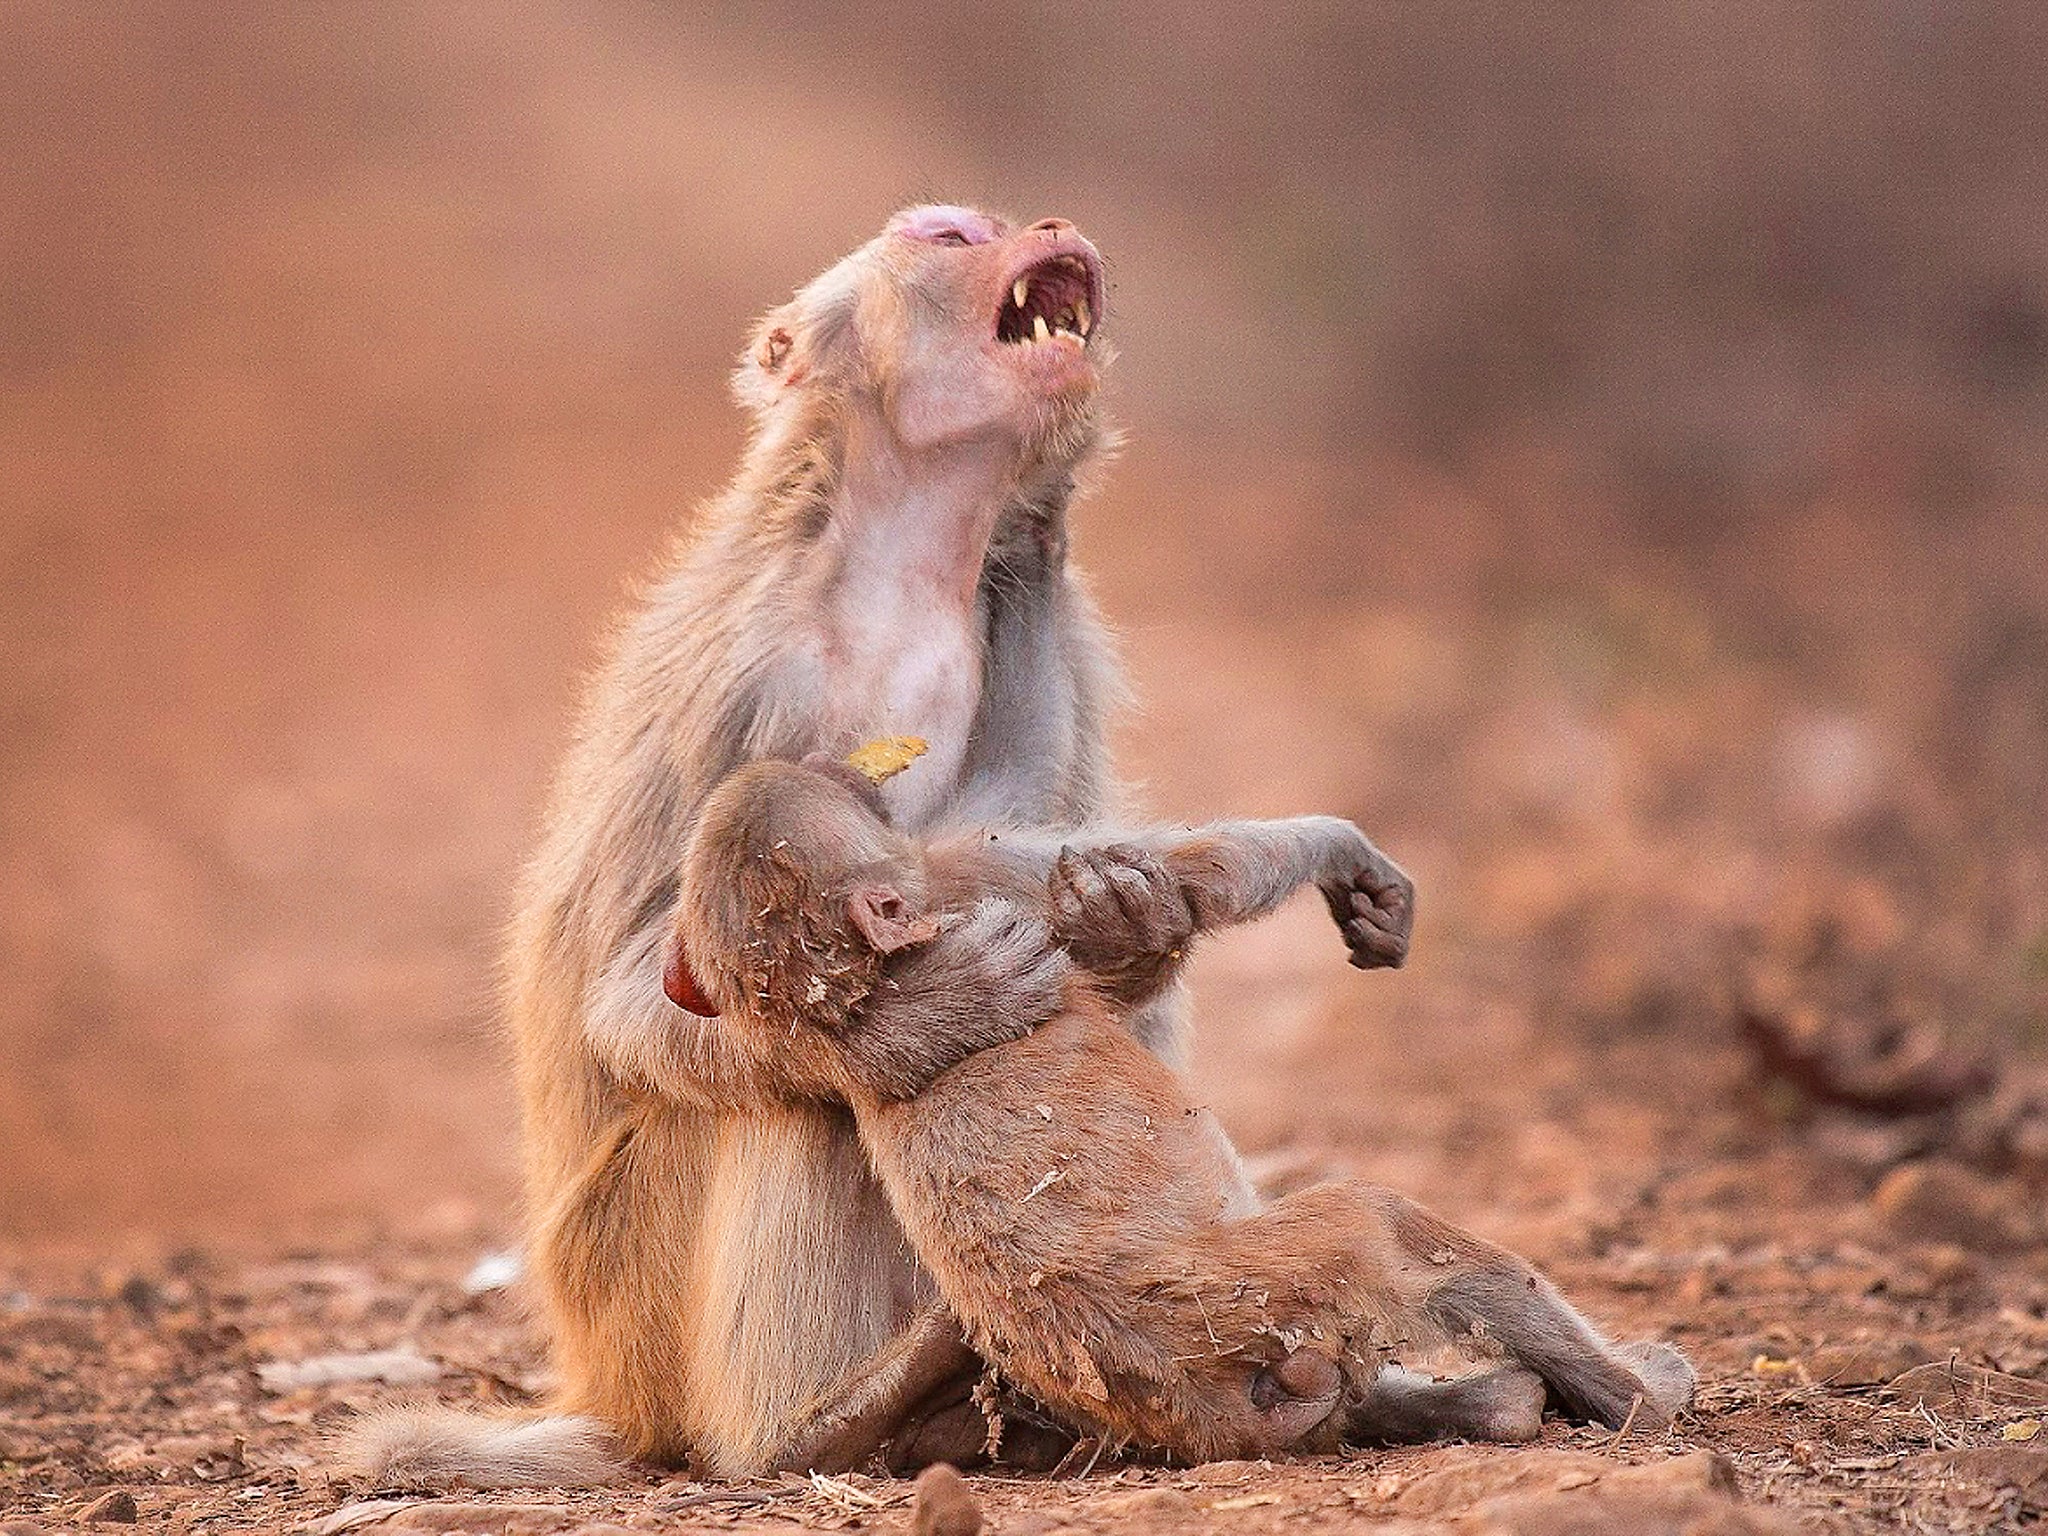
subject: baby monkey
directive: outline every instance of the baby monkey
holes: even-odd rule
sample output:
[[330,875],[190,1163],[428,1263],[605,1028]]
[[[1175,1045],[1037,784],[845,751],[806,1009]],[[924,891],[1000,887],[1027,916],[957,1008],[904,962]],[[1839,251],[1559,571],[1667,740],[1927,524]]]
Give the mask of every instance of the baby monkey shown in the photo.
[[[1131,1037],[1119,998],[1131,979],[1088,971],[1089,933],[1099,924],[1153,926],[1172,964],[1198,934],[1260,916],[1311,882],[1329,901],[1357,965],[1398,963],[1405,946],[1408,881],[1349,822],[1321,816],[1157,831],[1080,847],[1037,833],[967,834],[920,843],[892,828],[873,783],[849,765],[819,757],[742,766],[707,801],[686,853],[669,992],[724,1022],[792,1082],[844,1098],[899,1221],[946,1303],[838,1402],[785,1464],[852,1465],[899,1431],[916,1400],[974,1365],[960,1339],[1072,1429],[1192,1461],[1451,1436],[1514,1442],[1535,1436],[1546,1400],[1605,1425],[1662,1425],[1691,1400],[1693,1371],[1668,1345],[1611,1346],[1528,1264],[1385,1189],[1348,1182],[1312,1187],[1261,1208],[1248,1194],[1228,1145],[1173,1071]],[[1024,1018],[975,1021],[986,1047],[959,1059],[963,1021],[934,1014],[930,994],[891,982],[922,948],[970,930],[1006,950],[1023,980],[1016,995],[1044,997]],[[1447,1351],[1492,1357],[1479,1370],[1441,1382],[1397,1362]]]

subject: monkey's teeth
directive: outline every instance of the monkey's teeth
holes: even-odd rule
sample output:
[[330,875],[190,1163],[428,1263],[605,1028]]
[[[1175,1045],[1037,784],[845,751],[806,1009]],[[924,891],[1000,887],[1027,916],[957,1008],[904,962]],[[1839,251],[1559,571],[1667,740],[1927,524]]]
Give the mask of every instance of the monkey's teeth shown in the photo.
[[1020,276],[1015,280],[1012,290],[1013,304],[1021,311],[1025,306],[1029,290],[1029,284],[1028,277]]
[[1033,316],[1033,339],[1037,342],[1044,342],[1049,340],[1050,332],[1043,314]]
[[1080,332],[1084,337],[1091,333],[1093,323],[1091,310],[1086,299],[1082,298],[1076,300],[1076,311],[1078,318]]

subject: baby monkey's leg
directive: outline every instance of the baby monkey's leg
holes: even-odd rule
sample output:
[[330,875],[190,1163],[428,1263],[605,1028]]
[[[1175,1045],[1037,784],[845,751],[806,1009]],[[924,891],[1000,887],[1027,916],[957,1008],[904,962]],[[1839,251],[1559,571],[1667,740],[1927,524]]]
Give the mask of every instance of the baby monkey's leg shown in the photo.
[[[1647,1428],[1664,1425],[1691,1401],[1696,1378],[1679,1352],[1658,1342],[1616,1346],[1603,1337],[1540,1273],[1517,1255],[1451,1225],[1415,1202],[1375,1186],[1355,1186],[1357,1201],[1368,1218],[1381,1225],[1393,1259],[1389,1272],[1397,1295],[1410,1314],[1444,1337],[1491,1340],[1514,1362],[1538,1375],[1571,1416],[1618,1428],[1630,1421]],[[1395,1380],[1367,1393],[1359,1409],[1361,1435],[1374,1419],[1416,1401],[1408,1385]],[[1322,1192],[1313,1189],[1294,1199],[1312,1198]]]
[[925,1309],[893,1340],[826,1393],[800,1421],[773,1468],[779,1471],[840,1471],[858,1467],[896,1434],[919,1406],[957,1382],[972,1383],[983,1369],[980,1359],[965,1343],[960,1324],[944,1303]]
[[1396,1365],[1387,1365],[1371,1380],[1355,1387],[1346,1402],[1346,1439],[1360,1443],[1401,1444],[1452,1438],[1515,1444],[1538,1436],[1547,1395],[1543,1378],[1518,1364],[1506,1363],[1443,1381]]

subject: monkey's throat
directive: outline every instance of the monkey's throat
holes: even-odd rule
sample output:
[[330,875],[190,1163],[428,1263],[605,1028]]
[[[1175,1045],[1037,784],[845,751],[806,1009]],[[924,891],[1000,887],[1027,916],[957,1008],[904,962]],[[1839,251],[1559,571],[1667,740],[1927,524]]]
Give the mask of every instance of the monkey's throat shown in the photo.
[[930,744],[929,756],[882,788],[898,824],[912,830],[929,824],[953,797],[982,692],[982,648],[977,606],[981,571],[995,523],[1013,490],[1015,466],[993,455],[953,452],[938,459],[910,462],[871,441],[847,464],[829,529],[838,557],[821,650],[834,732],[849,746],[881,736],[920,736]]

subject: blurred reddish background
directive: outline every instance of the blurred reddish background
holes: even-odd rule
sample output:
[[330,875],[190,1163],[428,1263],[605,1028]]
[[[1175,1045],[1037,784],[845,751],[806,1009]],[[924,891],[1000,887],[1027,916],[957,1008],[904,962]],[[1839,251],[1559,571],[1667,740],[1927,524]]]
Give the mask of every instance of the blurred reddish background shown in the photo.
[[2048,385],[2048,9],[2023,3],[1312,5],[1246,19],[1133,0],[1090,8],[736,4],[83,5],[17,0],[0,29],[0,1238],[12,1243],[470,1227],[510,1211],[513,1108],[493,1030],[493,938],[599,625],[738,448],[722,377],[749,318],[917,198],[1072,216],[1112,260],[1113,402],[1132,439],[1076,537],[1126,641],[1144,701],[1124,749],[1164,815],[1327,809],[1355,814],[1418,873],[1426,906],[1413,969],[1352,988],[1313,912],[1233,941],[1205,963],[1202,1077],[1248,1145],[1339,1144],[1451,1208],[1595,1209],[1612,1179],[1750,1145],[1725,994],[1730,954],[1751,926],[1820,888],[1846,907],[1851,955],[1912,956],[1962,999],[1954,1017],[2025,1054],[2043,1049],[2048,937],[2048,529],[2040,486]]

